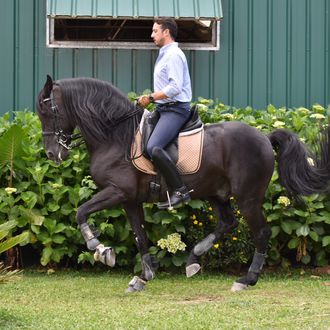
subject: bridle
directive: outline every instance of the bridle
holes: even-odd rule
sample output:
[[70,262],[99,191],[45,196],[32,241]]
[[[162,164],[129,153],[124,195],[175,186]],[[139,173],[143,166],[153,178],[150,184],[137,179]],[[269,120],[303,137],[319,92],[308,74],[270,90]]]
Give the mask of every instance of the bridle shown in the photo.
[[[54,116],[54,130],[50,131],[42,132],[43,136],[48,136],[55,135],[57,138],[57,143],[66,149],[70,150],[81,145],[85,143],[85,141],[81,140],[73,143],[67,144],[68,141],[74,141],[72,140],[82,139],[82,135],[80,133],[72,134],[65,134],[60,124],[60,120],[59,109],[56,103],[54,97],[52,90],[49,98],[46,98],[39,102],[44,104],[51,101],[51,109]],[[118,119],[111,125],[108,127],[110,128],[114,127],[120,123],[134,116],[144,110],[135,102],[135,110],[129,113]]]
[[80,133],[72,134],[66,134],[61,127],[59,117],[60,119],[59,111],[58,107],[56,103],[53,95],[53,91],[52,91],[49,98],[46,98],[39,102],[44,104],[48,102],[51,102],[51,109],[54,116],[54,130],[52,131],[41,132],[43,136],[48,136],[55,135],[57,138],[57,143],[63,147],[68,150],[70,150],[83,144],[86,141],[82,140],[68,144],[68,141],[74,141],[72,140],[82,139],[82,135]]

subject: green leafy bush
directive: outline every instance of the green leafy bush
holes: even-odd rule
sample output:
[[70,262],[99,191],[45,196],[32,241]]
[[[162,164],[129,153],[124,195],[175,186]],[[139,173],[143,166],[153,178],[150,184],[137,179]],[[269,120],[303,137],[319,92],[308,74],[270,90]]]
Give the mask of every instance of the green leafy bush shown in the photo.
[[[321,266],[329,264],[330,256],[330,205],[329,196],[321,195],[314,195],[303,198],[305,205],[294,204],[289,198],[285,190],[279,183],[277,170],[275,170],[270,183],[263,208],[266,217],[272,228],[272,236],[267,263],[272,264],[279,264],[286,266],[296,263]],[[326,109],[316,104],[310,110],[302,107],[296,109],[276,108],[271,105],[265,110],[258,111],[249,107],[244,109],[234,109],[221,104],[214,104],[213,100],[199,99],[200,105],[199,110],[204,122],[241,121],[255,127],[261,131],[267,133],[278,128],[286,128],[296,133],[302,141],[312,148],[318,140],[320,131],[329,124],[328,120],[330,113],[330,108]]]
[[[11,229],[10,235],[15,236],[26,232],[30,243],[39,255],[41,264],[51,266],[94,262],[92,255],[86,248],[82,237],[75,221],[75,215],[78,207],[95,193],[96,187],[89,175],[89,157],[84,146],[71,151],[70,157],[60,165],[47,160],[42,143],[41,129],[39,120],[33,112],[25,111],[14,112],[14,120],[7,114],[0,118],[0,148],[7,151],[0,156],[0,225],[15,220],[15,227]],[[293,204],[288,198],[284,189],[279,185],[277,172],[275,171],[268,189],[263,209],[268,222],[272,228],[272,237],[269,249],[268,263],[287,265],[294,262],[312,265],[326,265],[330,258],[330,202],[327,195],[315,195],[305,198],[306,204],[302,206]],[[179,267],[185,263],[190,248],[213,230],[216,223],[216,217],[208,204],[201,201],[192,201],[187,207],[171,212],[160,210],[153,204],[145,204],[144,209],[148,235],[153,245],[150,249],[150,253],[158,257],[162,268]],[[322,127],[327,124],[326,118],[329,114],[330,110],[317,105],[310,109],[301,108],[295,109],[276,108],[270,105],[266,110],[258,111],[252,108],[234,109],[212,100],[200,99],[198,103],[199,112],[204,122],[209,123],[234,120],[243,121],[266,133],[276,128],[284,127],[296,132],[308,145],[313,145]],[[123,209],[118,207],[91,215],[88,222],[100,232],[100,239],[105,245],[114,247],[117,254],[117,262],[121,267],[135,265],[135,271],[139,270],[138,256],[133,237]],[[224,243],[215,244],[202,260],[204,268],[227,268],[237,264],[246,264],[252,256],[254,247],[244,220],[236,210],[239,220],[239,227],[232,233],[226,236]],[[173,245],[182,247],[174,252]],[[180,241],[188,246],[184,251]]]

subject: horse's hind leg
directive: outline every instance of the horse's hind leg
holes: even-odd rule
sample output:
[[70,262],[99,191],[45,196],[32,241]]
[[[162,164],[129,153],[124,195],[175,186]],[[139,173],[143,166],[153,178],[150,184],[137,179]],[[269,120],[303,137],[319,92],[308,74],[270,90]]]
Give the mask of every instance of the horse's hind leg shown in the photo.
[[126,292],[131,293],[129,292],[141,291],[143,290],[147,282],[153,279],[155,275],[155,271],[158,266],[158,263],[154,256],[150,255],[148,251],[149,243],[148,245],[148,240],[144,226],[144,216],[142,204],[130,203],[125,203],[124,208],[128,216],[134,235],[137,247],[141,256],[142,272],[140,276],[134,276],[130,282]]
[[239,200],[237,202],[241,212],[248,224],[253,236],[256,248],[253,259],[247,274],[235,282],[232,287],[232,291],[239,291],[245,289],[249,286],[252,286],[256,284],[262,270],[265,260],[268,243],[271,236],[271,230],[264,217],[261,210],[262,202],[251,199],[246,199],[245,201],[240,203]]
[[210,234],[195,246],[190,253],[187,263],[186,268],[186,274],[188,278],[194,275],[200,270],[199,257],[210,249],[215,243],[223,238],[225,234],[232,231],[239,224],[235,217],[230,204],[230,201],[222,202],[217,199],[209,199],[212,205],[218,212],[219,217],[219,221],[213,233]]

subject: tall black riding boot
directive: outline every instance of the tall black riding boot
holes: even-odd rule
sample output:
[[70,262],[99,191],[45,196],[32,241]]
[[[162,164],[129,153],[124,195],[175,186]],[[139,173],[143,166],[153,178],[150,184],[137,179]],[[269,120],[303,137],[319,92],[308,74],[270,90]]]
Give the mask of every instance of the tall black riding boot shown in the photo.
[[158,147],[154,147],[152,153],[152,159],[155,165],[159,170],[164,177],[168,185],[172,190],[172,192],[168,200],[169,201],[158,203],[158,207],[161,209],[172,208],[179,207],[191,200],[188,188],[184,185],[180,175],[175,165],[165,150]]

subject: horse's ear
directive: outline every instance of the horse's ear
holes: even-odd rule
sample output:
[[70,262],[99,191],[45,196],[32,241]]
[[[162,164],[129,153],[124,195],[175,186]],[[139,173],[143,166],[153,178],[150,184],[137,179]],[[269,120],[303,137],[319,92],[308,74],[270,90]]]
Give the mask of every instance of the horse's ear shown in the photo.
[[44,98],[46,98],[50,97],[50,94],[53,88],[53,82],[52,78],[48,75],[47,74],[47,79],[43,89],[44,94]]

